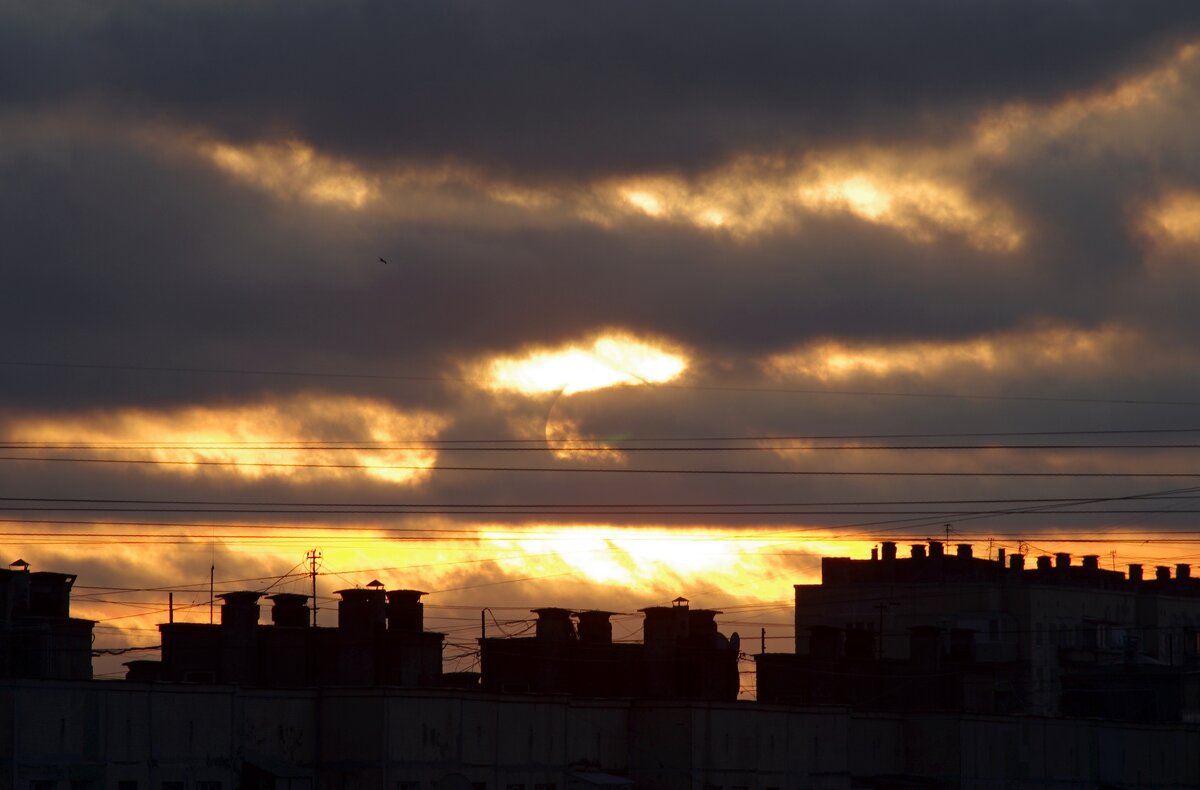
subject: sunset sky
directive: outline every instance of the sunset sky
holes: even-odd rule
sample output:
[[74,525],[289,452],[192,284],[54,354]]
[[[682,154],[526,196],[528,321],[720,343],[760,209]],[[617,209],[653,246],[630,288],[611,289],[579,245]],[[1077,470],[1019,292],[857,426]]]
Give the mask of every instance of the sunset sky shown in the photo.
[[[792,584],[818,581],[820,555],[866,556],[879,541],[945,537],[988,550],[1100,554],[1103,564],[1200,562],[1200,5],[1193,2],[635,2],[392,2],[0,0],[0,545],[37,569],[79,573],[72,613],[98,620],[96,647],[154,646],[170,590],[183,620],[207,621],[210,566],[218,589],[308,590],[305,552],[321,550],[321,623],[333,625],[333,591],[370,582],[427,590],[427,626],[448,632],[448,667],[470,669],[481,606],[493,609],[487,627],[521,633],[535,605],[634,611],[685,595],[754,647],[790,650]],[[617,638],[640,638],[640,616],[617,619]]]

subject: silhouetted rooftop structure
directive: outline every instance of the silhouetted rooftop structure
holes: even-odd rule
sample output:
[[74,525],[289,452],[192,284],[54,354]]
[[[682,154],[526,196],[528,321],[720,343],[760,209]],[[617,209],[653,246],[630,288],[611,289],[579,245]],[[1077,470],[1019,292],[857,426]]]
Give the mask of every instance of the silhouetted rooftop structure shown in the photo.
[[596,610],[573,612],[567,609],[547,607],[531,610],[538,616],[533,637],[481,638],[481,688],[492,692],[561,693],[592,697],[640,697],[672,699],[734,700],[739,693],[738,648],[718,632],[714,618],[719,611],[690,609],[686,599],[678,598],[668,607],[644,607],[644,639],[642,643],[613,643],[611,612]]
[[1129,565],[1129,574],[1101,568],[1098,555],[1086,555],[1075,565],[1069,553],[1039,556],[1031,568],[1022,554],[976,557],[971,544],[958,544],[951,555],[940,540],[912,545],[909,558],[898,557],[895,542],[884,542],[870,560],[823,558],[820,585],[796,585],[796,653],[758,656],[758,696],[761,701],[848,703],[863,709],[1057,714],[1067,711],[1096,711],[1113,718],[1165,717],[1177,721],[1200,710],[1200,699],[1163,705],[1164,689],[1191,689],[1200,666],[1200,580],[1191,577],[1189,565],[1159,566],[1153,579],[1146,579],[1141,565]]
[[76,579],[76,575],[43,571],[31,572],[25,560],[18,560],[5,569],[0,569],[0,678],[55,679],[86,679],[91,677],[91,650],[93,621],[70,617],[70,591]]

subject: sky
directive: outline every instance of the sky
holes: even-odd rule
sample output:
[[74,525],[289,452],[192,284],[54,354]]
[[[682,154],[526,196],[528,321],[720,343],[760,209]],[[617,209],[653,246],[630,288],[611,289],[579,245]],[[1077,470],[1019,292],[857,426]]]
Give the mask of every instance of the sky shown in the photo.
[[503,633],[523,633],[536,605],[617,610],[616,636],[639,637],[638,608],[683,597],[721,611],[720,626],[790,650],[792,584],[818,582],[821,555],[866,556],[881,540],[973,542],[978,557],[1006,550],[1100,555],[1106,567],[1200,560],[1200,329],[1195,300],[1200,291],[1200,7],[1190,2],[657,2],[308,2],[0,0],[0,546],[38,569],[78,573],[73,614],[98,620],[97,648],[151,647],[170,590],[180,619],[208,620],[210,569],[217,589],[308,590],[306,553],[319,549],[319,622],[333,624],[334,590],[370,583],[427,590],[427,624],[448,634],[448,667],[469,669],[483,606]]

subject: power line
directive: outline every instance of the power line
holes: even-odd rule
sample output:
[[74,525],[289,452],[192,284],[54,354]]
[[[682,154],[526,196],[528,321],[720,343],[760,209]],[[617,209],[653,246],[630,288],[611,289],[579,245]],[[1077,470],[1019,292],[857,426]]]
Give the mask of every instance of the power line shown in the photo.
[[789,444],[768,444],[766,440],[756,445],[663,445],[635,446],[603,439],[592,439],[573,444],[544,443],[532,446],[462,445],[443,445],[435,442],[393,444],[389,443],[369,444],[343,443],[324,445],[302,444],[229,444],[205,443],[201,444],[101,443],[46,443],[0,442],[0,449],[41,451],[56,450],[131,451],[195,451],[282,452],[295,453],[300,452],[323,453],[349,451],[396,452],[414,451],[461,452],[540,452],[604,453],[671,452],[777,452],[782,450],[851,452],[856,451],[889,452],[917,451],[934,452],[965,451],[1029,451],[1052,450],[1056,451],[1115,450],[1200,450],[1200,443],[1074,444],[975,444],[937,445],[855,444],[851,445]]
[[[970,432],[832,434],[796,434],[734,435],[623,437],[615,438],[578,436],[549,441],[571,442],[618,441],[625,443],[650,442],[667,442],[796,441],[979,438],[1057,436],[1119,435],[1200,433],[1200,427],[1148,427],[1144,428]],[[409,440],[367,441],[361,439],[349,440],[326,440],[314,439],[270,441],[266,440],[212,440],[194,443],[154,441],[93,442],[87,446],[106,447],[110,445],[142,447],[208,447],[273,446],[319,447],[345,445],[358,445],[368,447],[393,444],[404,441],[425,445],[488,444],[519,444],[544,446],[549,442],[545,439],[495,438],[442,438],[434,439],[418,438]],[[0,444],[36,444],[54,448],[79,442],[25,442],[11,441]]]
[[[32,497],[0,496],[0,502],[79,503],[165,505],[230,506],[230,510],[214,510],[210,512],[266,513],[289,512],[293,510],[244,510],[240,508],[297,508],[296,513],[325,513],[324,507],[331,513],[389,513],[384,508],[402,509],[407,508],[457,509],[462,508],[491,509],[522,508],[532,509],[545,508],[579,509],[596,508],[724,508],[769,507],[894,506],[1002,503],[1078,503],[1082,501],[1110,501],[1128,498],[1162,500],[1193,500],[1197,495],[1181,496],[1174,493],[1151,492],[1147,494],[1107,497],[1095,499],[1076,497],[1009,497],[962,499],[842,500],[715,502],[694,501],[690,502],[570,503],[565,502],[492,504],[476,502],[457,503],[445,502],[298,502],[255,500],[202,500]],[[38,507],[0,506],[0,510],[34,510]],[[106,507],[88,507],[79,509],[106,511]],[[69,510],[73,508],[45,507],[52,511]],[[123,508],[111,508],[111,512],[131,512]],[[145,512],[159,512],[160,508],[148,508]],[[162,512],[174,512],[164,508]]]
[[189,460],[0,456],[0,461],[34,463],[67,463],[169,466],[197,466],[308,469],[355,469],[379,471],[464,472],[579,474],[716,475],[749,476],[825,476],[848,477],[1001,477],[1024,478],[1200,478],[1200,472],[1142,472],[1120,471],[1089,472],[944,471],[886,470],[864,471],[834,470],[698,469],[543,467],[442,465],[347,464],[227,461],[223,460]]

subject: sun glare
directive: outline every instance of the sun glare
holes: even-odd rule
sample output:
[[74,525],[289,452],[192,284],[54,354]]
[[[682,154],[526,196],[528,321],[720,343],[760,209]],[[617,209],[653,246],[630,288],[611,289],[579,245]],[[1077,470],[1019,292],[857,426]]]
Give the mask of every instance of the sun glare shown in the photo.
[[493,359],[485,365],[485,378],[490,388],[499,391],[514,391],[530,394],[558,392],[569,394],[612,387],[665,383],[676,379],[687,368],[687,360],[682,352],[624,334],[604,334],[589,343],[574,344],[552,349],[535,349],[522,356],[510,356]]

